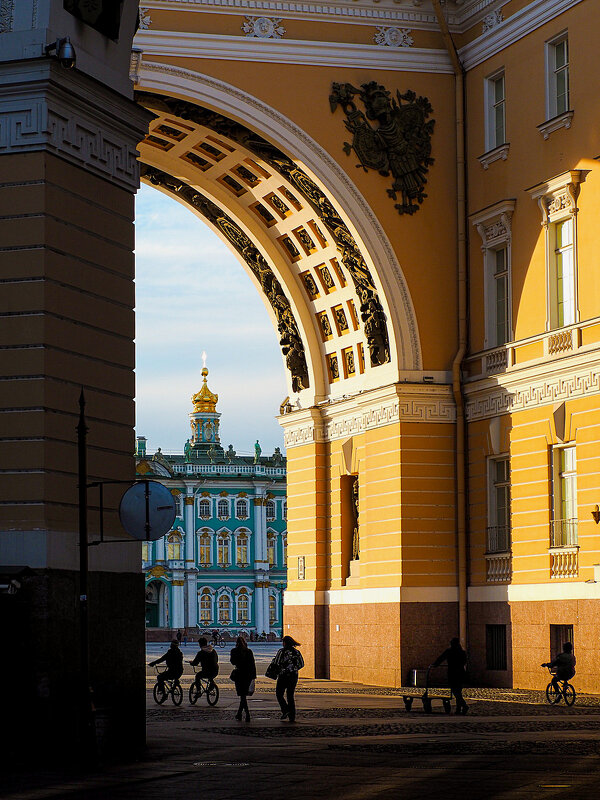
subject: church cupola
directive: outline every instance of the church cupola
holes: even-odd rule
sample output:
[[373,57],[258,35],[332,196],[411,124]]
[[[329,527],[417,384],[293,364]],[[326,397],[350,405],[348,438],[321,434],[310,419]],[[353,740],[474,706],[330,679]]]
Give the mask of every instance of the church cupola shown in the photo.
[[192,448],[207,449],[211,447],[220,447],[219,424],[220,415],[216,410],[218,395],[211,392],[207,383],[208,370],[205,365],[202,370],[203,384],[200,390],[192,396],[193,410],[190,414],[190,419],[192,435],[190,444]]

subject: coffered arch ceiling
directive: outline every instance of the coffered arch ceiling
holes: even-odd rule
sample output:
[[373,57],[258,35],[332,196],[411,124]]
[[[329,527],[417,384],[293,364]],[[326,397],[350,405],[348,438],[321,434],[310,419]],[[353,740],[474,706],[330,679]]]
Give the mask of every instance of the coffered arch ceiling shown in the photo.
[[292,151],[264,135],[240,119],[196,98],[142,87],[137,101],[157,115],[140,147],[142,180],[174,197],[207,222],[236,254],[262,295],[278,334],[287,373],[290,398],[304,407],[398,381],[401,373],[420,369],[420,352],[412,308],[400,273],[380,279],[371,253],[349,223],[344,207]]

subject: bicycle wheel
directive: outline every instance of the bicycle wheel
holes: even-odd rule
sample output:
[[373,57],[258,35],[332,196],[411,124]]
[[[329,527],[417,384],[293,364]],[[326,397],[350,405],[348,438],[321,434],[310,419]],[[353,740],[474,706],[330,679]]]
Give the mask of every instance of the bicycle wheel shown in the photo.
[[210,706],[216,705],[219,699],[219,687],[214,683],[207,689],[206,693],[207,701]]
[[167,698],[168,693],[163,684],[157,682],[153,689],[153,698],[157,704],[163,704]]
[[556,704],[560,702],[562,695],[560,691],[559,692],[551,681],[546,688],[546,696],[548,703],[552,704]]
[[576,693],[573,686],[569,683],[565,682],[563,689],[563,697],[567,706],[571,706],[574,704],[576,697]]
[[181,705],[183,698],[183,690],[180,684],[176,683],[172,688],[171,695],[173,703],[177,706]]
[[190,704],[195,704],[201,695],[202,693],[201,688],[200,690],[195,682],[192,682],[189,689],[189,700]]

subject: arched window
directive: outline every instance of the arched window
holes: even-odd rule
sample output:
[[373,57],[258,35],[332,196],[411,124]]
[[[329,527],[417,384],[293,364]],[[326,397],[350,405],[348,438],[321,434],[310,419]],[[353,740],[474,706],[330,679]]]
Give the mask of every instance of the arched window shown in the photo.
[[198,504],[198,513],[200,518],[205,519],[210,519],[211,514],[210,503],[209,499],[201,499]]
[[228,500],[222,499],[218,501],[218,515],[219,519],[229,519],[229,505]]
[[241,567],[249,566],[249,553],[247,532],[244,531],[237,534],[237,541],[236,564]]
[[282,518],[287,521],[287,500],[283,500],[282,507]]
[[209,566],[211,563],[211,537],[209,529],[204,529],[200,531],[198,539],[198,557],[199,563],[203,566]]
[[267,551],[269,566],[272,567],[276,564],[276,539],[274,534],[268,534],[267,541]]
[[276,517],[276,508],[274,500],[268,500],[266,503],[266,519],[269,521],[274,521]]
[[231,623],[231,600],[229,596],[223,593],[219,598],[218,605],[218,619],[219,623],[224,625]]
[[200,598],[200,621],[206,626],[212,622],[213,614],[213,601],[209,588],[203,588]]
[[277,622],[277,602],[276,598],[273,594],[269,594],[269,620],[271,626]]
[[283,535],[282,538],[283,560],[283,566],[285,567],[287,564],[287,535]]
[[182,495],[178,493],[177,494],[173,493],[173,497],[175,506],[176,514],[177,517],[182,517]]
[[249,623],[249,599],[246,589],[241,589],[237,599],[237,620],[238,624]]
[[182,540],[180,535],[176,533],[173,533],[168,536],[167,545],[167,556],[168,560],[180,560],[182,557]]
[[236,517],[239,519],[248,519],[248,503],[246,499],[238,499],[236,502]]
[[219,566],[227,566],[231,563],[230,554],[230,538],[229,534],[221,533],[218,538],[218,562]]

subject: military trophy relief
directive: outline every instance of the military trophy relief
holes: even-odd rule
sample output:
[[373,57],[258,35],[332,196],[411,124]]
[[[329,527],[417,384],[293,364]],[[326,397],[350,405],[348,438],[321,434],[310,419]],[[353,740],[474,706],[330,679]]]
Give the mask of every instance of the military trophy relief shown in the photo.
[[[383,86],[371,80],[357,88],[350,84],[333,83],[329,100],[332,113],[340,106],[346,115],[345,125],[352,137],[352,142],[344,142],[343,149],[348,156],[353,150],[359,162],[356,166],[366,171],[375,169],[383,177],[392,177],[392,187],[387,189],[387,195],[394,200],[398,213],[411,215],[417,212],[427,195],[424,190],[426,185],[428,169],[435,161],[431,156],[431,142],[435,121],[428,118],[433,110],[429,100],[409,90],[402,94],[398,90],[395,97]],[[358,109],[355,99],[360,99],[366,111]]]

